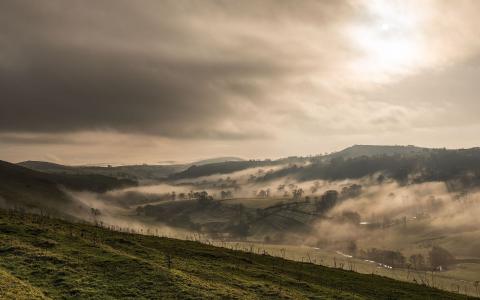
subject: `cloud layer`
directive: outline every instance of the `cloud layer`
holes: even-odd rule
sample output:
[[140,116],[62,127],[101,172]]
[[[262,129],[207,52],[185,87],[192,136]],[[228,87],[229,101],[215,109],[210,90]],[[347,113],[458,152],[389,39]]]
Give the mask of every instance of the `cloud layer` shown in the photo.
[[[478,127],[480,122],[472,113],[477,107],[475,81],[480,47],[479,22],[474,14],[480,4],[469,1],[401,1],[375,1],[363,3],[355,1],[304,1],[298,4],[287,1],[130,1],[7,1],[0,3],[0,141],[11,149],[0,153],[12,159],[22,159],[10,150],[28,144],[36,151],[55,151],[52,145],[78,143],[90,132],[94,136],[130,135],[132,143],[142,136],[160,143],[165,139],[194,147],[212,142],[212,148],[203,151],[212,155],[233,153],[240,146],[246,149],[239,154],[256,156],[313,153],[332,150],[352,143],[369,143],[380,136],[378,143],[390,143],[392,137],[399,138],[393,143],[413,143],[423,141],[436,146],[457,126]],[[259,140],[271,141],[264,153],[254,150]],[[419,128],[430,133],[417,132],[405,139],[405,132],[413,132]],[[467,145],[467,136],[450,146]],[[425,140],[433,131],[442,138]],[[85,138],[85,145],[92,144],[91,138]],[[438,85],[448,92],[438,92]],[[447,111],[452,121],[444,119]],[[105,143],[100,137],[96,142]]]
[[241,138],[263,136],[261,131],[248,128],[249,119],[254,119],[257,106],[268,100],[270,92],[302,66],[292,59],[290,39],[269,34],[275,27],[306,18],[316,22],[331,22],[328,10],[339,11],[342,5],[312,4],[305,5],[322,14],[314,15],[307,7],[297,8],[285,3],[265,3],[259,7],[253,5],[216,2],[197,4],[192,2],[164,1],[119,2],[101,1],[95,3],[51,1],[42,4],[29,1],[8,1],[2,5],[2,34],[0,40],[3,49],[0,64],[0,89],[2,93],[0,131],[64,132],[99,129],[112,129],[124,132],[141,132],[173,137]]

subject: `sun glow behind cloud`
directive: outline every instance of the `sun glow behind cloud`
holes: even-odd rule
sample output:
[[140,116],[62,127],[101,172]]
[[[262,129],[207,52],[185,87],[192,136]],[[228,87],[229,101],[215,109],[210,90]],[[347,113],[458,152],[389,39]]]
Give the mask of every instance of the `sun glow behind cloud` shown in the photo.
[[354,74],[359,76],[363,80],[378,82],[388,81],[392,76],[409,74],[420,67],[422,61],[425,57],[421,35],[421,25],[423,16],[422,7],[417,5],[414,7],[407,2],[387,1],[368,1],[364,7],[367,17],[354,21],[347,29],[347,37],[359,55],[350,63]]

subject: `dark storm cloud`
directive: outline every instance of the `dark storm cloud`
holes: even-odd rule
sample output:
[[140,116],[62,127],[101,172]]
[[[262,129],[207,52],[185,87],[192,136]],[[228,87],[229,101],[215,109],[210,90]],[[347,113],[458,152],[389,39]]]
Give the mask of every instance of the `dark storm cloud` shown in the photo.
[[[248,121],[255,116],[255,106],[268,105],[269,93],[299,67],[289,60],[289,44],[283,50],[262,38],[263,30],[276,27],[270,23],[309,21],[322,23],[327,17],[345,11],[347,6],[342,4],[307,2],[301,8],[288,1],[273,2],[267,1],[254,2],[220,1],[200,2],[188,1],[3,1],[0,5],[0,132],[31,132],[48,133],[93,130],[111,130],[123,132],[137,132],[170,137],[236,139],[266,135],[258,128],[250,131]],[[239,126],[232,128],[224,128],[225,124],[238,121]],[[246,28],[236,31],[236,23]],[[223,21],[227,29],[221,27]],[[255,23],[259,24],[257,33]]]
[[75,141],[64,136],[45,134],[26,134],[4,133],[0,133],[0,140],[2,144],[26,145],[45,144],[57,145],[64,144],[74,144]]

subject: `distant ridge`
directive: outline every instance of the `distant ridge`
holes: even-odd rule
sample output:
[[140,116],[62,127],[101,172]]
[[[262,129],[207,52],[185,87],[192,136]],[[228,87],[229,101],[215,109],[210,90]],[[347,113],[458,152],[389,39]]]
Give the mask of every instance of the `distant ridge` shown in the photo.
[[73,167],[72,167],[55,163],[42,161],[37,161],[27,160],[29,161],[25,161],[17,163],[17,165],[34,170],[36,170],[46,172],[64,172],[71,171],[75,168]]
[[219,157],[201,160],[190,163],[189,165],[197,165],[197,166],[209,164],[218,163],[228,162],[235,161],[245,161],[244,159],[237,157],[225,156],[227,157]]
[[[48,162],[38,161],[26,161],[16,164],[10,164],[13,166],[24,169],[37,172],[37,174],[42,174],[43,177],[63,186],[73,190],[84,191],[105,192],[113,189],[125,187],[135,186],[139,183],[133,178],[117,177],[107,173],[94,172],[85,167],[79,167],[67,166]],[[109,170],[108,168],[104,168],[102,169]]]
[[354,145],[340,151],[330,154],[331,157],[335,157],[352,158],[364,156],[393,155],[409,155],[416,154],[427,153],[435,149],[432,148],[427,148],[419,147],[411,145],[404,146],[398,145]]
[[243,159],[237,157],[225,156],[196,161],[191,163],[180,164],[148,165],[147,164],[139,165],[109,166],[70,166],[41,161],[26,161],[17,163],[17,165],[38,171],[53,174],[57,174],[86,175],[95,174],[118,178],[121,179],[144,180],[160,180],[172,174],[180,172],[194,166],[197,167],[210,165],[236,163],[241,162],[247,162]]

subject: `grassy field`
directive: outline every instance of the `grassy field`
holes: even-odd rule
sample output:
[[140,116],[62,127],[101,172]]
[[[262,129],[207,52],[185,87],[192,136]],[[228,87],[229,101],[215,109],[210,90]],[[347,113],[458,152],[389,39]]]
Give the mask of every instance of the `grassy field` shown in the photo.
[[342,268],[348,270],[352,269],[359,273],[368,274],[373,274],[398,280],[433,286],[441,289],[473,296],[479,296],[480,288],[475,287],[475,282],[479,280],[480,272],[480,264],[474,263],[461,263],[446,271],[440,272],[429,272],[403,269],[401,268],[389,268],[383,267],[376,263],[348,256],[340,252],[304,246],[285,245],[279,244],[270,244],[250,242],[213,242],[214,245],[245,251],[253,251],[257,253],[263,253],[264,251],[270,255],[301,262],[311,262],[322,266]]
[[[264,218],[249,220],[251,225],[250,236],[246,237],[249,242],[214,242],[215,245],[241,249],[249,251],[252,246],[261,252],[264,250],[273,255],[299,261],[310,261],[327,266],[334,266],[337,260],[337,267],[343,264],[345,269],[354,264],[354,269],[358,272],[366,274],[375,274],[409,282],[422,283],[446,290],[458,292],[475,296],[479,295],[476,282],[480,279],[480,265],[478,257],[466,256],[462,252],[474,253],[474,248],[478,246],[478,231],[463,232],[443,234],[432,231],[430,225],[431,219],[410,220],[407,226],[393,226],[383,229],[369,230],[374,241],[367,239],[357,241],[358,249],[368,249],[374,247],[381,249],[399,249],[407,259],[410,255],[420,253],[426,258],[432,245],[441,245],[452,251],[459,260],[473,258],[476,262],[459,262],[440,272],[431,272],[408,270],[407,267],[390,269],[362,259],[348,258],[336,252],[336,250],[344,251],[341,244],[336,248],[330,245],[330,250],[314,248],[313,243],[309,246],[299,246],[289,240],[290,245],[280,244],[284,241],[273,241],[269,244],[264,242],[264,235],[275,236],[275,232],[286,232],[281,230],[283,225],[290,220],[294,220],[308,224],[308,215],[295,213],[299,210],[309,211],[311,204],[307,203],[299,203],[295,210],[285,209],[272,209],[267,212],[275,212]],[[168,207],[184,205],[190,219],[195,222],[201,224],[212,222],[227,222],[239,217],[235,212],[217,207],[199,210],[194,199],[188,201],[166,201],[160,205]],[[258,208],[274,207],[283,199],[275,198],[237,198],[218,201],[224,205],[244,204],[244,211],[254,216]],[[156,221],[146,218],[144,222],[154,226]],[[210,239],[206,235],[200,238],[204,242]],[[178,212],[171,210],[168,215],[173,215]],[[285,254],[281,253],[281,249],[285,249]]]
[[306,263],[301,263],[267,255],[260,255],[211,246],[195,242],[120,232],[85,224],[75,224],[64,221],[32,215],[0,211],[0,299],[60,299],[67,298],[92,299],[285,299],[467,299],[465,296],[419,285],[407,283],[375,275],[368,275]]

